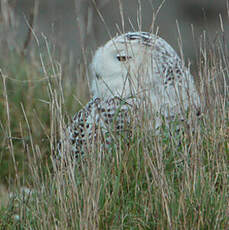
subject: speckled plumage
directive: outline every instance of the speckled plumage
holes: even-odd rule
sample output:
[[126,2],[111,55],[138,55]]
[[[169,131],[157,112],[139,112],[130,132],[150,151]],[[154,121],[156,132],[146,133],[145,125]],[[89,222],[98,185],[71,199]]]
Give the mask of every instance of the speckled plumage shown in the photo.
[[[65,145],[63,148],[70,152],[76,158],[85,153],[86,152],[98,151],[98,147],[103,148],[109,146],[113,139],[111,135],[120,134],[120,132],[124,132],[128,133],[130,129],[130,111],[133,111],[133,106],[127,103],[121,99],[117,97],[105,100],[98,98],[94,97],[88,102],[86,106],[77,113],[76,113],[66,131],[64,139],[61,143]],[[102,145],[98,146],[95,144],[98,140],[102,141]],[[61,145],[59,144],[59,153],[61,156],[62,149]]]
[[[138,101],[149,99],[153,112],[162,114],[165,117],[183,116],[181,113],[188,109],[190,105],[194,108],[199,108],[199,97],[192,76],[172,47],[165,41],[156,35],[144,32],[131,32],[115,37],[97,50],[94,56],[90,67],[91,75],[90,89],[94,98],[78,113],[74,116],[73,121],[68,128],[65,140],[66,139],[70,147],[69,151],[73,152],[73,155],[78,155],[88,150],[92,145],[97,139],[99,135],[106,146],[112,141],[110,133],[111,127],[115,127],[119,131],[123,129],[123,123],[128,124],[130,119],[128,111],[132,111],[133,101],[134,97]],[[133,98],[125,100],[123,98]],[[118,113],[118,117],[113,115]]]

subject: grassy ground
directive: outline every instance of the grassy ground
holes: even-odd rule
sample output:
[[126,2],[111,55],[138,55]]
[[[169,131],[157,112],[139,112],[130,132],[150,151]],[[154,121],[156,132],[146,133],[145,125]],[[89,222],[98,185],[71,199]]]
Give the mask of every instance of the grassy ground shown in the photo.
[[[146,128],[150,121],[146,119],[139,119],[139,124],[134,130],[129,142],[117,138],[118,145],[114,145],[111,151],[99,153],[95,150],[88,154],[84,161],[80,162],[74,167],[70,165],[56,172],[52,159],[60,131],[63,125],[80,107],[76,98],[80,98],[84,104],[88,97],[86,80],[82,68],[77,72],[78,81],[69,78],[67,68],[59,64],[49,53],[41,55],[42,59],[37,58],[27,60],[14,51],[8,51],[6,56],[0,59],[0,178],[1,182],[0,193],[0,229],[170,229],[229,229],[229,185],[228,181],[229,151],[229,142],[228,97],[224,81],[229,75],[229,67],[226,53],[219,43],[207,54],[203,48],[200,53],[201,61],[199,67],[199,84],[203,102],[207,105],[201,119],[189,118],[191,126],[188,130],[186,125],[177,121],[171,124],[170,132],[166,126],[162,126],[157,132]],[[178,134],[176,130],[178,122],[183,131]]]

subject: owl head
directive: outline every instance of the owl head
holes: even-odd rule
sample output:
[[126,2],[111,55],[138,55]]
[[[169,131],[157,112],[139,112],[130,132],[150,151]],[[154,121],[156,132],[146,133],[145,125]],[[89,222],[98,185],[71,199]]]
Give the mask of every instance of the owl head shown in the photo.
[[188,108],[190,104],[199,104],[199,97],[191,74],[188,68],[185,67],[183,62],[172,47],[164,40],[156,35],[144,32],[131,32],[115,37],[97,50],[92,60],[91,69],[92,76],[91,79],[91,92],[93,96],[108,99],[117,96],[124,99],[135,98],[142,100],[148,98],[153,107],[154,111],[163,111],[166,115],[170,113],[177,114],[183,109]]
[[99,97],[104,98],[115,97],[113,96],[126,97],[131,96],[142,90],[143,90],[144,86],[140,84],[143,82],[141,78],[144,77],[144,83],[148,82],[147,81],[146,72],[149,71],[148,66],[150,66],[152,50],[147,44],[152,44],[154,38],[151,34],[143,32],[136,33],[127,33],[116,37],[109,41],[103,46],[98,49],[95,54],[92,60],[91,66],[91,91],[93,95]]

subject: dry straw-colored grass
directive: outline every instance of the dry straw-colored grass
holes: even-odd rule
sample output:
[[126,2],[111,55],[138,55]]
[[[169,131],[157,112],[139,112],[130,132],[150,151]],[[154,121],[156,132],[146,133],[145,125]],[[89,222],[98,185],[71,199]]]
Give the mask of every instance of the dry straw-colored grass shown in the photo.
[[[228,47],[224,41],[220,40],[208,49],[205,46],[207,42],[204,36],[200,43],[199,53],[198,84],[203,106],[202,118],[188,117],[189,123],[177,121],[171,122],[170,127],[163,125],[157,131],[146,128],[152,123],[152,118],[144,112],[139,114],[139,123],[132,131],[132,135],[128,143],[121,137],[116,137],[116,142],[109,151],[99,152],[95,149],[78,161],[76,165],[70,164],[57,170],[53,156],[56,152],[56,144],[66,123],[66,118],[80,107],[76,98],[80,98],[83,104],[88,99],[84,65],[78,68],[78,82],[68,84],[66,67],[62,67],[53,57],[50,46],[47,41],[47,55],[40,54],[40,60],[31,62],[9,50],[8,57],[1,61],[0,110],[0,154],[1,158],[0,176],[2,180],[12,194],[7,200],[4,195],[5,201],[0,210],[0,229],[141,229],[229,229],[229,204],[228,167],[229,163],[228,102],[228,78],[229,74]],[[24,185],[31,190],[20,190]],[[178,124],[181,130],[177,132]]]

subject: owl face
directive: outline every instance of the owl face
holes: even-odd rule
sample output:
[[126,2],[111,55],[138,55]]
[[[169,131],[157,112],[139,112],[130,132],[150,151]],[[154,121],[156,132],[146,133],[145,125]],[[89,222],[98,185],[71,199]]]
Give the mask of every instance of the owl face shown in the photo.
[[138,82],[143,74],[143,71],[147,65],[149,53],[147,49],[144,49],[143,45],[137,42],[134,42],[130,40],[126,40],[121,36],[113,39],[106,44],[102,47],[98,49],[92,61],[91,68],[92,77],[91,86],[91,91],[93,95],[98,97],[105,98],[109,98],[115,96],[123,97],[127,97],[131,96],[137,92],[139,88]]

